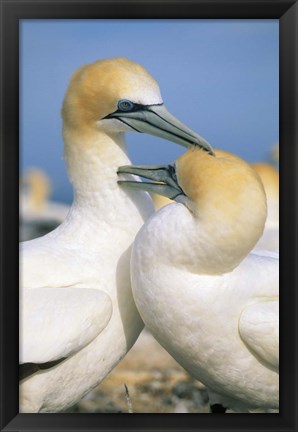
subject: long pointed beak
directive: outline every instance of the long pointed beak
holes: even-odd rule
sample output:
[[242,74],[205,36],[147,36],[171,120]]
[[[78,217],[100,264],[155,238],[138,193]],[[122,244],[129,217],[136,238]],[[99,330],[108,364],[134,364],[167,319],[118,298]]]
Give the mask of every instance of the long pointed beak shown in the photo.
[[154,105],[140,106],[136,109],[128,112],[118,111],[108,115],[106,118],[116,118],[129,126],[136,131],[151,134],[176,143],[188,148],[195,146],[199,146],[214,156],[214,153],[212,147],[206,140],[182,123],[167,110],[164,104],[160,104],[158,105]]
[[154,181],[153,183],[149,182],[135,181],[125,181],[119,180],[118,184],[122,185],[130,189],[141,190],[154,193],[165,196],[173,200],[176,200],[178,196],[185,194],[178,184],[175,171],[175,167],[173,165],[157,166],[139,166],[129,165],[120,167],[117,172],[119,174],[133,174]]

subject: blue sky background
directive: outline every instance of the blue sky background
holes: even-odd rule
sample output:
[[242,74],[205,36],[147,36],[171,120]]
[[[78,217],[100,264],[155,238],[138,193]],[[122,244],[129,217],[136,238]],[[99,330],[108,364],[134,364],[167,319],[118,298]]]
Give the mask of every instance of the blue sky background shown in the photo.
[[[272,145],[278,142],[278,48],[278,20],[21,20],[20,27],[20,166],[21,172],[32,166],[41,168],[51,177],[53,190],[52,198],[59,201],[71,202],[72,194],[63,159],[62,125],[60,112],[63,98],[71,75],[81,65],[103,58],[124,56],[143,65],[159,83],[164,101],[169,111],[210,142],[213,146],[234,152],[250,162],[268,160]],[[185,151],[182,147],[149,135],[132,133],[126,135],[132,162],[139,164],[158,164],[171,162]]]

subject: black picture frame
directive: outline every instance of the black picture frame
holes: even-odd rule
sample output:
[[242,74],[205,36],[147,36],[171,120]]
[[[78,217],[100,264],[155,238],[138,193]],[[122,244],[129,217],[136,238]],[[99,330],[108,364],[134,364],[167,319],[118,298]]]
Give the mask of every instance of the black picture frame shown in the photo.
[[[298,55],[298,3],[291,0],[175,0],[166,1],[98,0],[0,0],[1,10],[1,154],[0,158],[1,192],[1,334],[1,431],[139,431],[216,431],[297,431],[298,381],[297,350],[298,346],[297,327],[297,226],[297,162],[298,112],[297,107]],[[161,19],[214,18],[279,19],[280,25],[280,179],[281,223],[280,228],[281,262],[281,299],[280,303],[281,327],[280,335],[281,365],[281,397],[279,414],[232,415],[152,414],[18,414],[18,242],[19,128],[18,108],[19,96],[19,19],[45,19],[131,18]]]

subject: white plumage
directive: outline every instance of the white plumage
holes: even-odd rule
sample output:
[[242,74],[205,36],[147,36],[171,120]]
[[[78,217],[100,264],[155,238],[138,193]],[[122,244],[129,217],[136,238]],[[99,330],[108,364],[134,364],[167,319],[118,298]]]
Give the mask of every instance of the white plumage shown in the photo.
[[21,320],[22,324],[20,331],[20,340],[27,343],[20,345],[20,351],[19,355],[21,363],[34,363],[41,364],[58,360],[65,358],[80,350],[95,338],[107,325],[111,317],[113,309],[110,297],[105,292],[93,289],[73,288],[41,288],[32,288],[23,290],[20,302],[20,309],[24,312]]

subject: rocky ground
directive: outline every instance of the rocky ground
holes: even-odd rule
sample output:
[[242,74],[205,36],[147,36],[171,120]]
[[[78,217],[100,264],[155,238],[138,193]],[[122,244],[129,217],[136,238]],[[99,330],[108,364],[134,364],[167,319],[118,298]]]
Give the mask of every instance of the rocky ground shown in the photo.
[[207,392],[202,384],[192,378],[155,340],[148,331],[143,331],[136,344],[126,356],[101,384],[81,400],[78,404],[71,408],[68,412],[91,413],[125,413],[129,412],[136,413],[209,413]]
[[[204,385],[191,377],[157,342],[148,331],[144,330],[134,346],[126,356],[101,384],[88,394],[77,404],[67,411],[75,413],[209,413],[208,395]],[[266,411],[256,410],[255,413],[277,413],[276,409]],[[235,413],[231,409],[226,413]]]

